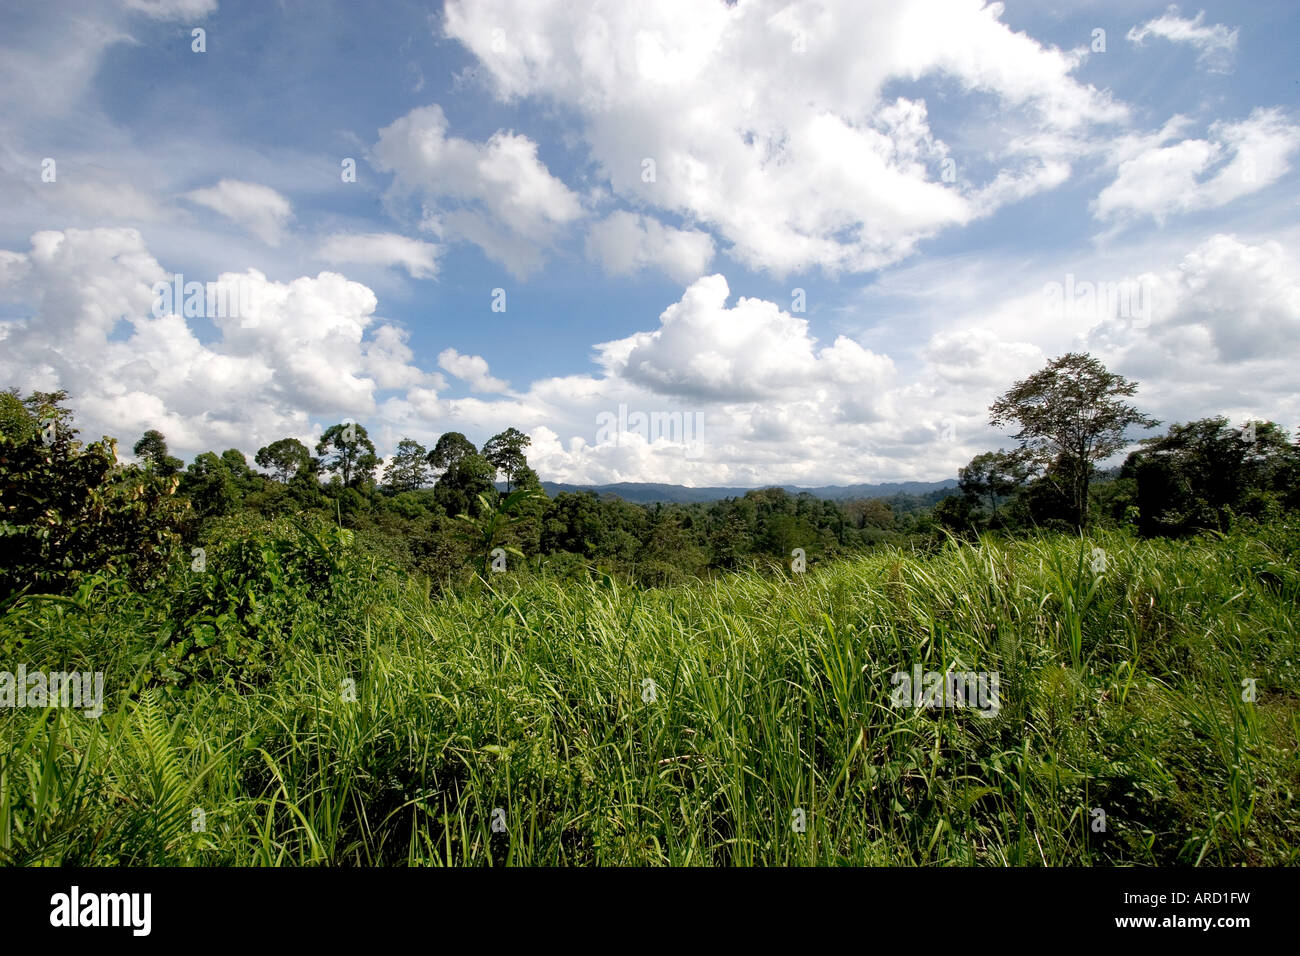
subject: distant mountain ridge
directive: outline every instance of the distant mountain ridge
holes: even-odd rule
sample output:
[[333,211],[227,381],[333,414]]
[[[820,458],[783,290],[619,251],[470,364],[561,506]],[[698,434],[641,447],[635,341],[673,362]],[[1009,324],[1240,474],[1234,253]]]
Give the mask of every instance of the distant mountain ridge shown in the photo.
[[[593,491],[598,494],[612,494],[629,502],[641,504],[658,503],[700,503],[744,496],[747,492],[762,489],[741,487],[692,487],[663,483],[626,482],[609,484],[575,484],[541,481],[542,488],[552,497],[561,492]],[[918,495],[956,487],[956,478],[939,481],[916,481],[838,486],[804,487],[789,485],[768,485],[761,488],[779,487],[793,495],[806,492],[820,499],[840,500],[858,498],[877,498],[900,494]]]

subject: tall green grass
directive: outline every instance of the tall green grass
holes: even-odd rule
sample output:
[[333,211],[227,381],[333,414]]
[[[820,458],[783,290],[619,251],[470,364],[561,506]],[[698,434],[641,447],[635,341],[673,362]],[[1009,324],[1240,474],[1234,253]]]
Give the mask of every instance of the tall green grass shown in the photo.
[[[336,613],[301,615],[277,650],[270,679],[241,685],[210,678],[178,687],[153,687],[151,661],[167,627],[148,600],[96,583],[68,602],[26,601],[0,618],[0,644],[31,668],[108,670],[107,713],[98,721],[57,709],[0,714],[0,859],[10,864],[349,865],[941,865],[1277,864],[1295,862],[1300,820],[1300,664],[1294,532],[1181,542],[1142,542],[1120,534],[949,544],[931,556],[890,550],[780,578],[747,572],[688,586],[638,591],[606,577],[588,584],[491,574],[478,588],[434,598],[419,583],[372,571]],[[1000,714],[890,707],[890,675],[917,665],[1000,673]],[[1243,679],[1256,680],[1257,699],[1243,700]],[[1095,572],[1093,548],[1105,550],[1105,571]]]

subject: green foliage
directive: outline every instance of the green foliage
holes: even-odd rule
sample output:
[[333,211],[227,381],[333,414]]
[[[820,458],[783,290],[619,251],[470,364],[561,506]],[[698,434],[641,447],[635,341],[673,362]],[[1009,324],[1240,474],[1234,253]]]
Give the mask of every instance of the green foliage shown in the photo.
[[[0,717],[0,863],[23,865],[1124,865],[1295,865],[1300,809],[1294,798],[1300,703],[1296,700],[1300,538],[1294,526],[1260,526],[1183,542],[1143,541],[1119,532],[945,544],[928,556],[890,549],[780,577],[748,572],[648,589],[627,588],[577,556],[554,554],[540,576],[496,575],[494,586],[430,596],[422,583],[356,565],[342,536],[316,544],[292,527],[225,520],[214,525],[208,566],[228,564],[228,582],[183,591],[264,636],[252,668],[213,644],[184,686],[134,679],[171,614],[168,597],[88,582],[68,603],[27,600],[0,613],[0,649],[22,634],[28,667],[54,669],[91,660],[108,670],[105,716],[94,721],[67,710],[6,709]],[[998,671],[1001,707],[993,720],[962,710],[892,707],[891,674],[912,669]],[[276,604],[252,624],[246,591]],[[318,608],[295,615],[276,588]],[[1257,700],[1243,701],[1242,677],[1258,678]],[[190,828],[192,807],[205,809],[206,829]],[[793,809],[806,810],[806,833],[791,828]],[[1093,808],[1106,811],[1106,831],[1091,829]],[[506,832],[492,831],[493,809],[505,811]]]
[[133,447],[133,454],[143,459],[148,467],[162,477],[169,477],[179,472],[184,466],[183,462],[169,454],[164,435],[156,429],[149,429]]
[[1018,492],[1031,477],[1032,463],[1028,455],[1022,450],[1010,452],[1000,449],[996,452],[988,452],[978,455],[966,466],[959,470],[959,488],[972,503],[988,502],[990,513],[989,526],[999,527],[998,502]]
[[463,457],[477,454],[477,448],[462,434],[458,432],[451,432],[442,434],[429,455],[429,462],[433,468],[440,472],[444,472],[451,468]]
[[1089,515],[1089,487],[1095,462],[1104,461],[1127,446],[1126,430],[1131,426],[1153,427],[1159,423],[1122,399],[1134,394],[1138,385],[1108,371],[1098,360],[1085,353],[1070,353],[1053,360],[1043,369],[1023,381],[1017,382],[990,407],[990,424],[999,427],[1014,423],[1020,429],[1013,437],[1020,442],[1026,460],[1034,463],[1043,473],[1048,486],[1056,489],[1068,505],[1070,518],[1076,528],[1086,528]]
[[276,480],[287,483],[296,475],[311,471],[313,463],[309,449],[300,441],[294,438],[282,438],[258,450],[255,456],[255,463],[260,467],[271,470]]
[[399,442],[396,450],[385,471],[384,478],[385,483],[396,492],[406,492],[418,490],[428,483],[430,475],[428,461],[428,451],[419,443],[407,437]]
[[350,487],[355,484],[368,482],[379,461],[365,427],[356,423],[334,424],[327,429],[316,445],[316,454],[322,457],[319,465],[324,471],[332,473],[340,479],[344,487]]
[[503,537],[509,527],[522,519],[524,506],[542,495],[539,491],[532,489],[521,489],[494,501],[483,495],[478,496],[477,516],[461,513],[456,518],[464,524],[466,537],[471,546],[471,552],[476,558],[482,575],[486,577],[491,571],[492,552],[497,548],[522,560],[526,558],[525,554],[517,548],[504,542]]
[[173,498],[177,479],[118,465],[112,438],[84,446],[76,438],[69,414],[48,401],[62,398],[37,394],[24,425],[11,399],[8,405],[9,423],[0,440],[0,600],[20,589],[40,593],[63,593],[92,571],[122,571],[137,587],[148,587],[156,581],[175,549],[188,520],[186,504]]
[[493,483],[496,471],[493,465],[477,453],[467,453],[455,460],[438,479],[434,490],[435,500],[445,513],[452,515],[467,513],[472,517],[480,515],[481,499],[494,497],[497,493]]
[[213,452],[205,452],[196,457],[181,480],[180,489],[190,500],[197,515],[203,518],[214,518],[231,514],[240,502],[238,484],[227,463]]
[[505,479],[508,492],[512,486],[519,486],[519,480],[528,468],[524,449],[531,443],[531,439],[515,428],[511,427],[488,440],[482,451],[483,457],[487,459]]
[[1259,517],[1280,511],[1289,492],[1296,487],[1300,460],[1300,448],[1288,442],[1287,432],[1273,422],[1249,423],[1249,432],[1231,428],[1224,416],[1173,425],[1165,436],[1144,440],[1142,449],[1129,456],[1124,472],[1135,479],[1142,532],[1147,535],[1181,536],[1205,530],[1227,530],[1238,512]]
[[268,523],[239,518],[211,525],[192,559],[174,573],[171,583],[172,602],[168,617],[175,625],[160,655],[150,663],[145,678],[182,685],[197,679],[221,681],[228,686],[245,686],[269,679],[288,642],[297,634],[312,634],[319,652],[350,636],[347,625],[363,601],[362,584],[375,570],[350,547],[353,532],[316,520],[281,519]]

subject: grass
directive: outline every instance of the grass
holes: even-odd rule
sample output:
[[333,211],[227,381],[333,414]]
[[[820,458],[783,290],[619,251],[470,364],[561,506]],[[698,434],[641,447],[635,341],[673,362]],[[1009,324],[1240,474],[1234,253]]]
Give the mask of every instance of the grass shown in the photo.
[[[492,574],[476,588],[435,598],[418,583],[373,570],[337,614],[303,615],[278,650],[270,677],[249,688],[210,678],[181,687],[151,686],[149,658],[169,633],[152,600],[94,581],[68,601],[24,601],[0,617],[0,649],[20,648],[29,669],[105,669],[107,711],[98,722],[71,710],[10,710],[0,714],[0,861],[20,865],[1135,865],[1296,863],[1300,817],[1300,719],[1296,534],[1275,529],[1263,534],[1146,543],[1118,533],[950,543],[932,555],[887,550],[780,578],[745,572],[687,586],[639,591],[606,577],[590,584]],[[1002,707],[994,720],[960,709],[891,708],[890,676],[913,667],[998,672]],[[1105,551],[1105,571],[1094,571],[1094,547]]]

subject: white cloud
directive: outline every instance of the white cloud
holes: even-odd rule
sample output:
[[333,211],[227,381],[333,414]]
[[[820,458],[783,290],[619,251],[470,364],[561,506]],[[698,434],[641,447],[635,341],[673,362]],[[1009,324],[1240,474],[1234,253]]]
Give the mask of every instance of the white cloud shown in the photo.
[[124,0],[127,9],[143,13],[152,18],[160,20],[195,20],[202,19],[216,12],[219,0]]
[[1237,46],[1238,30],[1222,24],[1204,25],[1205,11],[1199,12],[1193,20],[1179,16],[1179,6],[1171,5],[1164,14],[1129,30],[1127,40],[1141,47],[1149,36],[1156,36],[1172,42],[1191,45],[1198,50],[1197,62],[1211,72],[1224,73],[1231,71]]
[[479,245],[489,257],[501,262],[516,275],[523,277],[540,268],[545,250],[556,241],[564,227],[583,213],[578,198],[537,159],[537,144],[525,136],[499,130],[483,145],[447,135],[447,119],[437,104],[413,110],[380,131],[372,156],[379,169],[395,173],[390,199],[412,194],[426,200],[424,227],[438,235],[468,240]]
[[1091,208],[1099,219],[1121,220],[1146,215],[1161,223],[1171,214],[1216,208],[1273,184],[1290,168],[1289,156],[1300,147],[1300,126],[1290,123],[1278,109],[1258,108],[1243,122],[1216,122],[1209,127],[1209,139],[1186,139],[1170,142],[1189,122],[1183,117],[1175,117],[1158,133],[1121,139],[1111,152],[1118,165],[1117,178],[1098,195]]
[[1117,321],[1102,323],[1092,334],[1094,342],[1173,352],[1195,341],[1206,364],[1220,371],[1210,378],[1219,378],[1233,365],[1268,360],[1293,362],[1300,343],[1300,265],[1277,241],[1266,241],[1253,245],[1232,235],[1220,234],[1207,239],[1186,254],[1178,265],[1148,278],[1155,288],[1150,326],[1144,329]]
[[222,178],[215,186],[198,189],[185,194],[187,199],[216,211],[240,225],[269,245],[276,246],[280,243],[285,225],[293,213],[291,204],[284,196],[264,185]]
[[[533,0],[487,0],[470,4],[453,0],[446,5],[446,32],[475,53],[501,99],[539,98],[580,114],[592,153],[616,194],[640,207],[664,210],[710,227],[731,244],[730,253],[745,265],[781,273],[818,266],[828,270],[868,271],[898,261],[923,239],[1065,180],[1072,156],[1095,149],[1086,139],[1097,124],[1125,121],[1127,110],[1071,75],[1084,56],[1048,48],[1000,23],[1001,4],[837,0],[813,6],[755,2],[731,6],[680,0],[655,4],[537,2]],[[957,156],[933,133],[924,101],[884,91],[929,77],[965,95],[996,100],[1005,132]],[[959,172],[949,184],[941,178],[944,159],[953,159]]]
[[367,234],[333,234],[321,244],[318,254],[322,259],[333,264],[344,263],[375,264],[383,266],[402,266],[413,279],[434,278],[438,271],[438,257],[441,251],[438,245],[391,233],[371,233]]
[[607,273],[614,275],[627,275],[649,267],[658,268],[678,282],[688,282],[705,273],[714,253],[714,242],[708,234],[697,230],[683,230],[666,226],[653,217],[616,210],[606,218],[592,225],[586,241],[587,258],[599,261]]
[[1,325],[0,380],[28,389],[68,387],[78,419],[88,435],[113,434],[126,441],[151,426],[162,429],[177,452],[236,447],[248,452],[287,434],[306,438],[320,424],[374,413],[380,388],[437,388],[442,382],[410,365],[411,353],[400,330],[375,322],[376,296],[366,287],[329,272],[284,283],[272,282],[256,270],[219,276],[218,282],[228,288],[245,287],[246,312],[209,316],[220,334],[217,341],[202,343],[182,314],[154,315],[154,283],[172,281],[134,229],[44,231],[34,235],[20,271],[13,253],[6,256],[4,296],[20,304],[27,319]]
[[988,328],[975,327],[937,333],[920,349],[930,371],[945,383],[963,387],[989,388],[1004,387],[1009,384],[1008,375],[1029,372],[1045,363],[1047,358],[1039,347],[1028,342],[1006,341]]
[[452,348],[446,348],[438,356],[438,365],[449,373],[465,381],[477,392],[492,393],[501,393],[508,387],[508,383],[490,376],[488,363],[481,356],[461,354]]
[[[1158,287],[1149,327],[1103,311],[1071,309],[1045,323],[1043,276],[984,267],[974,274],[936,262],[942,282],[927,288],[935,323],[927,333],[919,322],[891,355],[843,333],[824,346],[813,337],[806,320],[762,299],[742,296],[729,306],[730,287],[720,274],[695,280],[646,330],[596,346],[593,373],[538,379],[508,396],[483,357],[443,348],[437,365],[492,397],[446,398],[444,377],[419,369],[402,330],[376,319],[377,300],[368,288],[331,272],[279,284],[252,270],[220,276],[222,285],[251,287],[247,314],[213,318],[218,338],[202,343],[181,315],[152,316],[152,283],[169,278],[133,229],[39,232],[27,252],[0,254],[0,297],[25,303],[24,320],[0,324],[0,379],[27,389],[68,387],[86,435],[115,434],[127,443],[150,426],[160,428],[183,458],[209,448],[237,447],[249,453],[284,434],[310,440],[333,421],[363,420],[384,454],[407,435],[430,445],[443,430],[461,430],[479,442],[513,424],[533,436],[529,462],[547,479],[581,481],[669,481],[697,485],[817,484],[935,478],[949,475],[980,451],[1013,443],[987,424],[987,405],[1010,385],[1070,348],[1088,348],[1119,373],[1142,382],[1137,404],[1167,421],[1228,412],[1300,421],[1292,370],[1300,342],[1300,270],[1282,243],[1216,236],[1158,265],[1117,251],[1112,262],[1130,266],[1130,275],[1105,276],[1094,262],[1057,263],[1058,270],[1095,278],[1139,278]],[[699,423],[698,441],[684,442],[631,430],[599,443],[598,417],[621,411]]]
[[685,291],[680,301],[668,307],[660,317],[660,328],[597,346],[598,361],[613,373],[652,391],[707,401],[753,401],[812,392],[849,381],[869,385],[889,374],[889,362],[844,339],[818,351],[808,333],[808,322],[783,311],[774,303],[742,296],[733,308],[725,306],[730,292],[725,277],[719,274],[700,278]]

